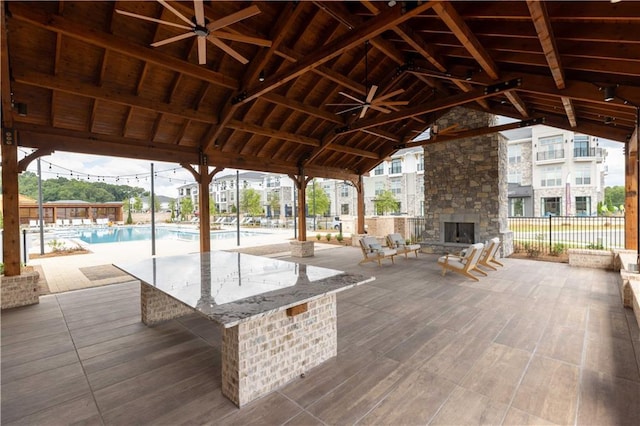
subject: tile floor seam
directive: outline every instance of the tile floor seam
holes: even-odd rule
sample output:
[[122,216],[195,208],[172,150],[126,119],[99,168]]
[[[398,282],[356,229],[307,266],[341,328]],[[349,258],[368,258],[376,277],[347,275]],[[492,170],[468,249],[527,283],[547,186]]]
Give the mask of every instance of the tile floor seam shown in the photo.
[[578,420],[581,402],[582,402],[581,393],[583,382],[583,374],[585,367],[584,367],[586,359],[588,338],[588,330],[590,314],[590,306],[586,311],[585,325],[583,341],[583,345],[580,364],[579,368],[578,385],[576,404],[576,411],[574,419],[574,425],[578,425]]
[[[279,389],[273,392],[277,393],[301,409],[301,411],[297,413],[282,423],[283,425],[290,421],[301,414],[301,413],[305,413],[313,418],[317,420],[324,425],[328,425],[326,423],[312,413],[307,410],[301,405],[291,398],[282,392],[282,389]],[[293,380],[289,382],[290,384]]]

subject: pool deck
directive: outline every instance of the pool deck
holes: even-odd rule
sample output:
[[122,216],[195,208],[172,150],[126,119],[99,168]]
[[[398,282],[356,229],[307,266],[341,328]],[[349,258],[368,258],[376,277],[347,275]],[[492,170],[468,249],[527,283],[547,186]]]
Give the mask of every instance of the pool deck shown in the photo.
[[[80,268],[118,263],[138,261],[151,257],[151,241],[131,241],[133,242],[120,243],[84,244],[92,253],[33,259],[29,260],[28,265],[39,265],[43,270],[50,292],[57,293],[91,287],[96,285],[81,272]],[[224,250],[265,245],[269,245],[289,242],[293,237],[293,230],[289,229],[284,230],[272,229],[263,235],[241,238],[239,247],[235,238],[212,240],[212,250]],[[199,241],[167,240],[156,240],[156,257],[169,256],[199,252]],[[322,249],[323,244],[318,244],[317,249]],[[336,246],[324,245],[330,248]]]

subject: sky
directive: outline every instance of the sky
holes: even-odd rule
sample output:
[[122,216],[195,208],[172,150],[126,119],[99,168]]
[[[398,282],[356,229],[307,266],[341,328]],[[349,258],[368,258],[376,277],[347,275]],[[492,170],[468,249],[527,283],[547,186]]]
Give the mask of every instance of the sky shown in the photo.
[[[60,151],[47,156],[41,157],[41,165],[43,180],[57,177],[76,178],[91,181],[102,181],[117,185],[121,184],[139,187],[149,190],[151,185],[150,174],[151,161],[147,161],[62,152]],[[187,183],[193,183],[195,178],[178,164],[173,163],[153,162],[156,176],[154,184],[156,194],[176,198],[178,187]],[[608,172],[605,178],[605,186],[617,186],[624,185],[624,156],[623,152],[624,144],[617,142],[599,138],[600,147],[605,148],[608,153],[604,163],[608,168]],[[19,148],[19,158],[23,157],[33,150],[25,148]],[[37,162],[33,161],[28,167],[28,171],[37,172]],[[235,173],[235,169],[227,169],[217,176]],[[509,121],[500,121],[501,125]]]

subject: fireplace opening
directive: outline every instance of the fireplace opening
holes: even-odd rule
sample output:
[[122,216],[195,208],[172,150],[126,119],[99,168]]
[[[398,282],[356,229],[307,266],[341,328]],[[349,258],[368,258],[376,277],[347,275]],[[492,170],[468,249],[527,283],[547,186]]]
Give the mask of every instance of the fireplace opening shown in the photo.
[[474,223],[456,222],[444,222],[444,243],[474,244]]

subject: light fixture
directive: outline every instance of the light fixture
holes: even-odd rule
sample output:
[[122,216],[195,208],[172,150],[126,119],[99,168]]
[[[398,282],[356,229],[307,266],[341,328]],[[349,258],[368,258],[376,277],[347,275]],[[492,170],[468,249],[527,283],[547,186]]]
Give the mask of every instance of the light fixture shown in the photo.
[[609,102],[614,100],[615,96],[615,86],[608,86],[604,88],[604,101]]
[[608,124],[606,125],[612,124],[615,119],[614,117],[610,117],[608,116],[604,118],[604,124]]
[[388,6],[388,7],[392,7],[396,5],[398,3],[394,0],[391,0],[387,2]]
[[260,82],[264,82],[265,80],[265,75],[264,71],[261,71],[259,75],[259,78],[258,78]]
[[473,72],[472,70],[468,70],[466,74],[465,79],[467,81],[471,81],[473,76]]

